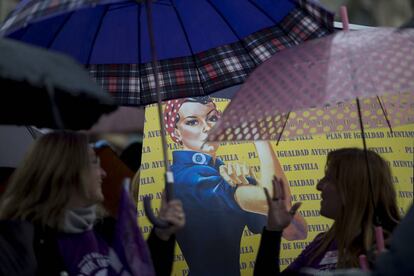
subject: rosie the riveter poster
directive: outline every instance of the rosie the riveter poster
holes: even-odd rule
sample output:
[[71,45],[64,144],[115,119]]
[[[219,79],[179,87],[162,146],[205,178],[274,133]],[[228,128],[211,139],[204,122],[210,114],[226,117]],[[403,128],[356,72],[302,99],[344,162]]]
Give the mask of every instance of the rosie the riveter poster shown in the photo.
[[[328,229],[332,221],[319,215],[320,194],[316,189],[317,182],[323,175],[327,152],[342,147],[363,147],[359,132],[330,133],[322,135],[306,136],[283,140],[277,145],[271,141],[256,141],[217,143],[205,143],[207,133],[219,118],[229,101],[221,98],[201,97],[179,99],[165,102],[163,110],[168,146],[169,160],[175,179],[175,196],[183,202],[186,218],[186,226],[177,236],[177,244],[174,261],[173,275],[252,275],[261,231],[266,222],[266,200],[262,189],[271,183],[271,178],[274,174],[286,180],[285,195],[289,199],[287,206],[299,200],[303,203],[293,222],[283,233],[280,263],[282,269],[291,263],[294,259],[316,235]],[[412,203],[413,167],[413,151],[414,125],[408,125],[394,130],[391,136],[387,129],[374,129],[368,131],[368,147],[377,152],[390,162],[398,197],[398,202],[402,215]],[[140,178],[139,208],[139,226],[146,237],[150,233],[151,225],[143,213],[142,199],[143,195],[151,195],[153,207],[158,210],[164,185],[164,173],[159,124],[155,105],[146,108],[143,150]]]

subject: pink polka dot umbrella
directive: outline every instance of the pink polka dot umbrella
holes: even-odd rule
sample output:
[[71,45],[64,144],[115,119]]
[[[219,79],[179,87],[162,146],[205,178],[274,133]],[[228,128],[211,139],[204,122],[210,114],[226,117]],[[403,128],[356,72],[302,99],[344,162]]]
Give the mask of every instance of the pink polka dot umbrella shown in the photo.
[[342,32],[323,38],[308,42],[275,55],[256,69],[237,93],[220,120],[209,134],[209,141],[250,140],[279,140],[284,137],[318,134],[329,132],[358,130],[361,126],[365,128],[380,127],[392,127],[403,124],[414,123],[414,29],[399,30],[380,28],[366,30]]
[[[319,39],[310,41],[275,55],[254,70],[225,111],[221,119],[210,132],[208,141],[251,140],[279,140],[283,137],[299,136],[341,131],[361,130],[364,150],[366,146],[364,129],[375,127],[392,127],[403,124],[414,123],[414,29],[397,30],[393,29],[376,28],[367,30],[341,32]],[[377,245],[383,244],[383,235],[377,209],[374,220]],[[367,155],[366,165],[369,172],[370,168]],[[366,262],[361,261],[361,267],[366,266]],[[372,202],[375,209],[376,204]]]

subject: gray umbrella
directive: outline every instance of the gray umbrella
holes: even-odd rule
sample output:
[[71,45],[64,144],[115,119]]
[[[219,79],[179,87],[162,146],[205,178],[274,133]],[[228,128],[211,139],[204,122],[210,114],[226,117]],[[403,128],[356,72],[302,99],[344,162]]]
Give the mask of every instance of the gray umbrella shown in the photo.
[[0,39],[0,84],[1,90],[0,113],[0,124],[29,125],[34,125],[38,127],[61,128],[77,130],[90,128],[102,114],[115,110],[116,106],[110,96],[102,91],[92,80],[82,66],[66,56],[8,39]]

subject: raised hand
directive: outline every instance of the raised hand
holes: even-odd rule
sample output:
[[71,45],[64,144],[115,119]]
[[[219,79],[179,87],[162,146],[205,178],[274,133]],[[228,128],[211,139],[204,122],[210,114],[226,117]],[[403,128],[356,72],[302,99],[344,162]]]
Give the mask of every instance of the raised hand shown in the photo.
[[272,180],[273,190],[273,196],[271,197],[267,188],[263,188],[265,193],[268,205],[268,218],[267,229],[271,231],[283,231],[287,227],[288,227],[300,206],[301,206],[301,202],[296,203],[288,210],[286,206],[284,188],[283,181],[274,176]]
[[159,238],[163,240],[167,240],[174,234],[179,230],[183,228],[185,224],[185,214],[182,206],[182,202],[178,199],[174,199],[167,202],[165,195],[165,192],[163,192],[161,206],[159,214],[159,218],[166,221],[170,223],[170,227],[163,229],[155,228],[155,233]]

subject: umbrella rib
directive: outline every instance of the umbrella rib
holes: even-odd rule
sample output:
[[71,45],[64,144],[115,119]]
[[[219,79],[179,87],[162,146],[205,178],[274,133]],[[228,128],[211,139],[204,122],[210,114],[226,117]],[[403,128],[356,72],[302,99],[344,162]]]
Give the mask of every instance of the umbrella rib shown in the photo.
[[236,32],[220,11],[212,4],[210,0],[206,0],[220,16],[223,20],[229,27],[230,29],[233,33],[238,39],[241,44],[242,44],[245,51],[246,51],[247,55],[253,63],[257,65],[257,62],[254,61],[256,60],[252,57],[250,52],[246,45],[246,43]]
[[[137,6],[137,31],[137,36],[138,60],[138,74],[139,86],[139,90],[142,94],[143,88],[143,86],[141,76],[142,78],[141,71],[142,66],[141,64],[142,60],[141,41],[141,34],[142,36],[141,29],[141,20],[142,6],[143,5],[139,4]],[[142,105],[141,94],[139,94],[139,95],[139,100]]]
[[33,139],[36,140],[37,137],[34,131],[31,126],[25,126],[25,127]]
[[180,25],[182,29],[188,46],[190,50],[192,56],[196,55],[195,54],[190,43],[188,35],[184,27],[184,25],[182,21],[181,17],[176,7],[172,2],[172,0],[170,0],[171,4],[176,15]]
[[[180,15],[176,7],[173,3],[172,0],[170,0],[171,4],[176,15],[179,23],[182,29],[187,43],[191,53],[191,57],[195,65],[198,75],[198,76],[201,80],[201,77],[200,76],[202,75],[197,64],[197,62],[195,58],[195,54],[190,43],[188,35],[184,27],[184,25]],[[203,82],[200,81],[200,84],[203,91],[204,92],[206,91],[204,86]]]
[[96,40],[101,29],[103,20],[108,11],[109,7],[109,5],[106,5],[104,10],[102,13],[101,17],[100,17],[98,25],[93,37],[92,41],[87,58],[86,64],[89,65],[92,54],[96,41]]
[[291,111],[289,111],[286,117],[286,119],[284,123],[281,131],[277,141],[276,143],[276,147],[279,143],[283,133],[288,121]]
[[222,13],[211,1],[212,0],[206,0],[206,2],[210,4],[210,5],[222,19],[227,25],[232,32],[237,38],[240,41],[243,39],[238,35],[236,31],[231,25],[229,22]]
[[72,16],[73,16],[74,12],[73,10],[72,12],[70,12],[62,23],[53,35],[51,39],[46,47],[47,48],[51,48],[57,37],[60,32]]
[[377,94],[377,100],[379,103],[386,121],[391,133],[393,133],[393,132],[390,121],[389,120],[388,114],[379,96]]
[[111,11],[115,11],[116,10],[130,7],[137,4],[133,3],[126,3],[124,4],[118,4],[118,6],[117,7],[113,7],[112,6]]
[[279,23],[275,21],[267,12],[256,3],[250,0],[247,1],[251,4],[258,10],[263,14],[271,21],[272,21],[275,25]]

